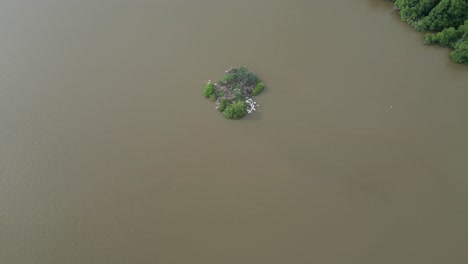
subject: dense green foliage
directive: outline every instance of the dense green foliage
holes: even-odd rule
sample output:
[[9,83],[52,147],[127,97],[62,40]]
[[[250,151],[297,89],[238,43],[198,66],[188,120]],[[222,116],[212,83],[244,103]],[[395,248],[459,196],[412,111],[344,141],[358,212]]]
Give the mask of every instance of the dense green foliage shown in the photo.
[[238,101],[235,103],[231,104],[228,106],[226,108],[223,113],[226,118],[231,119],[239,119],[246,115],[247,113],[247,108],[246,104],[242,101]]
[[230,101],[226,99],[222,99],[220,102],[220,106],[218,107],[218,111],[222,112],[226,111],[225,110],[231,103]]
[[214,94],[215,88],[214,84],[210,83],[208,83],[205,87],[203,94],[206,98],[210,98],[210,96]]
[[260,82],[256,85],[256,86],[252,93],[253,96],[255,96],[259,94],[263,91],[264,88],[264,84]]
[[440,44],[438,45],[449,47],[454,49],[450,56],[455,62],[460,63],[468,64],[468,2],[465,0],[394,0],[395,6],[399,9],[402,20],[407,22],[419,30],[434,32],[426,35],[424,40],[424,44]]
[[456,63],[468,64],[468,42],[466,41],[462,41],[464,42],[460,42],[455,45],[455,49],[450,55],[453,61],[458,62]]
[[412,25],[422,18],[428,15],[432,9],[436,6],[439,1],[437,0],[396,0],[395,5],[400,11],[401,18],[405,21]]
[[459,33],[455,28],[451,27],[447,28],[440,32],[432,34],[428,34],[426,35],[424,40],[424,44],[428,45],[431,44],[436,43],[442,46],[444,46],[454,48],[455,44],[460,38],[461,35]]

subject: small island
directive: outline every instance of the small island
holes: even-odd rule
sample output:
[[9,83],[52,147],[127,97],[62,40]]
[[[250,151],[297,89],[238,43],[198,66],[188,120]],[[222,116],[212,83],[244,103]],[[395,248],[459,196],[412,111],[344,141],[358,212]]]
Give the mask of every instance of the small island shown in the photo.
[[252,113],[259,106],[252,98],[252,96],[256,96],[262,92],[264,88],[264,85],[253,72],[249,71],[246,67],[242,66],[238,67],[232,67],[225,71],[226,75],[216,83],[212,83],[210,79],[204,89],[203,95],[216,103],[216,109],[223,113],[224,117],[231,119],[239,119],[243,117],[248,113]]

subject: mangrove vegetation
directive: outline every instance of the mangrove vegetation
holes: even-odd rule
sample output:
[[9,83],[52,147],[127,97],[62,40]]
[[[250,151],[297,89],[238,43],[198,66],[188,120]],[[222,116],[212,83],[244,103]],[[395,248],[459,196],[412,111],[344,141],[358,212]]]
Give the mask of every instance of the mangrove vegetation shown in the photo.
[[217,82],[213,83],[209,80],[203,92],[204,97],[208,98],[216,103],[216,109],[229,119],[239,119],[243,117],[248,113],[252,113],[259,106],[252,98],[252,96],[256,96],[262,92],[265,86],[254,73],[250,71],[244,66],[233,67],[224,72],[227,74]]
[[420,31],[428,31],[429,33],[425,36],[424,45],[436,44],[454,49],[450,54],[451,59],[457,63],[468,64],[468,2],[465,0],[393,0],[395,7],[400,10],[401,19]]

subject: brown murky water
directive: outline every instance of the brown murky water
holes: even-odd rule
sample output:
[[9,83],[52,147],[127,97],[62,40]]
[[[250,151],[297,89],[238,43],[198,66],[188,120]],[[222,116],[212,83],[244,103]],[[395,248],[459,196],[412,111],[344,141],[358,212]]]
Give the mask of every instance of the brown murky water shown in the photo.
[[[348,263],[365,264],[468,263],[468,67],[450,63],[447,49],[421,46],[422,36],[400,21],[389,2],[377,0],[341,0],[331,1],[279,0],[231,1],[209,0],[79,0],[0,0],[0,263],[100,263],[221,264]],[[201,94],[205,81],[219,79],[227,67],[245,64],[261,76],[268,88],[258,99],[259,111],[240,121],[226,121]]]

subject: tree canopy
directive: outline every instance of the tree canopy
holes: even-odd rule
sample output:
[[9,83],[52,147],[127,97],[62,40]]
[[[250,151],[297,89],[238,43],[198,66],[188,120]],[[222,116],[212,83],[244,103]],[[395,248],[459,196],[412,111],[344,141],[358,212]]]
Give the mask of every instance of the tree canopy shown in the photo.
[[423,31],[432,31],[425,36],[424,44],[432,44],[437,44],[455,49],[450,56],[455,62],[459,63],[468,64],[468,2],[465,0],[393,0],[396,6],[400,11],[401,19],[405,21],[417,29]]

